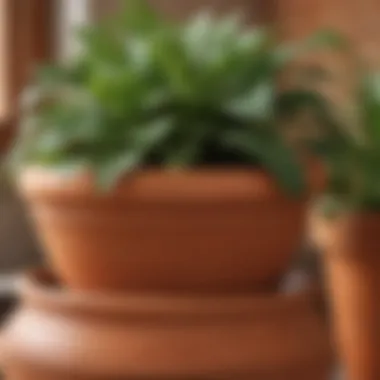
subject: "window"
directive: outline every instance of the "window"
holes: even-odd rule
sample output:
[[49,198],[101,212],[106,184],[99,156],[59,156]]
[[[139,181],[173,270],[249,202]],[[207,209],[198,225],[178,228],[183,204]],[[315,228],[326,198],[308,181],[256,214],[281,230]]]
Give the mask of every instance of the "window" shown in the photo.
[[94,0],[60,0],[58,4],[57,11],[57,52],[60,59],[63,59],[74,54],[77,47],[76,38],[75,34],[78,27],[89,22],[90,16],[90,4]]
[[37,62],[48,59],[52,57],[52,24],[55,2],[54,0],[0,0],[0,150],[4,149],[17,126],[18,112],[18,96],[27,81]]
[[7,114],[9,110],[9,96],[8,98],[9,90],[9,79],[7,75],[9,67],[9,55],[7,54],[10,50],[10,45],[9,30],[10,25],[8,17],[9,13],[9,3],[5,0],[0,0],[0,65],[0,121],[4,121],[7,117]]

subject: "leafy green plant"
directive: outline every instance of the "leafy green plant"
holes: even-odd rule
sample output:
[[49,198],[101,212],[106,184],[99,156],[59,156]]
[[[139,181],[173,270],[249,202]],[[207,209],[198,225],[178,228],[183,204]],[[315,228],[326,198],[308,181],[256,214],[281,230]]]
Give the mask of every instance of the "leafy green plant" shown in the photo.
[[346,107],[340,110],[347,115],[351,115],[343,120],[339,113],[333,111],[330,104],[322,99],[315,99],[314,109],[320,116],[320,126],[323,131],[320,141],[312,141],[314,152],[324,159],[328,173],[328,187],[322,203],[324,209],[330,216],[348,210],[380,210],[380,78],[380,72],[366,72],[358,75],[358,79],[353,96],[353,101]]
[[80,33],[81,53],[68,64],[43,68],[37,75],[33,84],[25,94],[23,101],[24,117],[22,131],[14,153],[15,160],[20,164],[36,164],[57,167],[90,167],[101,185],[109,186],[122,175],[142,166],[157,165],[164,167],[190,167],[202,165],[260,165],[268,169],[285,189],[294,193],[300,193],[304,186],[302,172],[292,150],[287,145],[278,129],[277,97],[275,92],[277,75],[300,52],[318,47],[334,40],[334,36],[325,32],[300,45],[278,46],[271,32],[263,28],[247,29],[237,15],[216,20],[210,13],[201,13],[183,25],[168,21],[153,10],[143,0],[130,2],[126,11],[100,25],[87,27]]

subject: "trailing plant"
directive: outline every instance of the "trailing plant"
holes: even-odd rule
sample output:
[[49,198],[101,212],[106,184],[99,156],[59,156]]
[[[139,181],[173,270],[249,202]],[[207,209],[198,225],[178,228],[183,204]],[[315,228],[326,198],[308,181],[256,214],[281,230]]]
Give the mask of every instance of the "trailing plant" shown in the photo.
[[[124,174],[143,166],[157,165],[164,167],[191,167],[205,165],[260,165],[266,168],[286,190],[298,194],[304,189],[302,171],[292,150],[287,145],[278,129],[278,104],[285,104],[275,94],[277,76],[296,55],[308,49],[313,49],[334,41],[334,36],[328,32],[322,33],[299,45],[278,46],[271,31],[262,28],[248,29],[237,15],[217,19],[209,13],[202,13],[182,24],[167,20],[142,1],[129,2],[126,11],[99,25],[86,27],[79,34],[81,45],[80,53],[68,63],[41,69],[23,99],[23,120],[22,131],[14,152],[15,162],[20,165],[36,164],[57,167],[86,167],[92,170],[100,184],[109,187]],[[295,97],[290,97],[293,107],[299,100]]]

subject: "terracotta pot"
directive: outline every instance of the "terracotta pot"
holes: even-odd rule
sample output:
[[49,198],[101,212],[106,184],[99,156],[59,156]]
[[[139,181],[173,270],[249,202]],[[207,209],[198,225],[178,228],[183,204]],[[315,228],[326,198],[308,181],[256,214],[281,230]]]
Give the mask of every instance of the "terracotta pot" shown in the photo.
[[267,289],[273,289],[287,268],[303,234],[306,200],[294,200],[285,196],[272,179],[263,172],[244,169],[204,170],[179,172],[147,170],[125,178],[114,191],[101,195],[95,188],[89,175],[66,177],[56,172],[33,168],[25,171],[21,179],[21,190],[28,203],[38,231],[52,266],[64,281],[75,288],[85,289],[140,290],[163,290],[217,292],[236,292]]
[[380,310],[379,306],[380,294],[380,214],[347,214],[333,220],[329,220],[317,215],[313,215],[312,226],[313,238],[323,250],[324,267],[327,286],[331,302],[332,318],[334,326],[336,344],[343,363],[347,370],[348,380],[380,380]]
[[263,296],[190,296],[184,297],[129,294],[122,295],[68,291],[57,288],[44,273],[33,273],[22,283],[22,305],[6,326],[2,336],[2,365],[8,380],[105,379],[169,378],[173,379],[216,378],[275,380],[327,380],[331,362],[330,349],[328,335],[318,310],[318,293],[313,290],[305,290],[293,295],[282,294]]

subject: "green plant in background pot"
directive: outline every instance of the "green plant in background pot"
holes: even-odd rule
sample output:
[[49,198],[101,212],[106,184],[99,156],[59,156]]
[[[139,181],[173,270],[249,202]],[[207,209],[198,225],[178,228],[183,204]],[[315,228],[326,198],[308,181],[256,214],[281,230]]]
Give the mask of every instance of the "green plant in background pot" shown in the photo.
[[[294,153],[287,145],[278,128],[279,112],[284,99],[275,96],[276,77],[297,53],[326,44],[332,36],[325,32],[298,46],[278,46],[270,32],[264,29],[248,29],[236,16],[218,20],[204,12],[182,25],[168,21],[141,1],[132,3],[126,11],[101,25],[87,27],[80,35],[82,46],[81,53],[65,66],[45,68],[37,77],[35,84],[24,96],[25,124],[14,152],[14,160],[20,170],[20,188],[29,205],[38,230],[53,266],[64,281],[75,287],[90,289],[142,289],[198,291],[231,291],[273,288],[285,270],[302,234],[309,183],[305,183],[302,166]],[[293,105],[298,102],[297,97],[288,97]]]
[[348,380],[372,380],[380,377],[380,368],[378,361],[380,338],[378,332],[380,324],[380,313],[377,307],[380,295],[380,280],[379,276],[380,266],[380,177],[379,173],[380,163],[380,73],[370,72],[360,76],[356,89],[353,102],[346,111],[346,115],[350,115],[347,122],[330,117],[325,118],[326,133],[320,142],[323,148],[322,154],[329,172],[326,193],[316,204],[311,216],[311,236],[323,252],[327,284],[330,296],[336,331],[336,338],[342,359],[348,370]]

